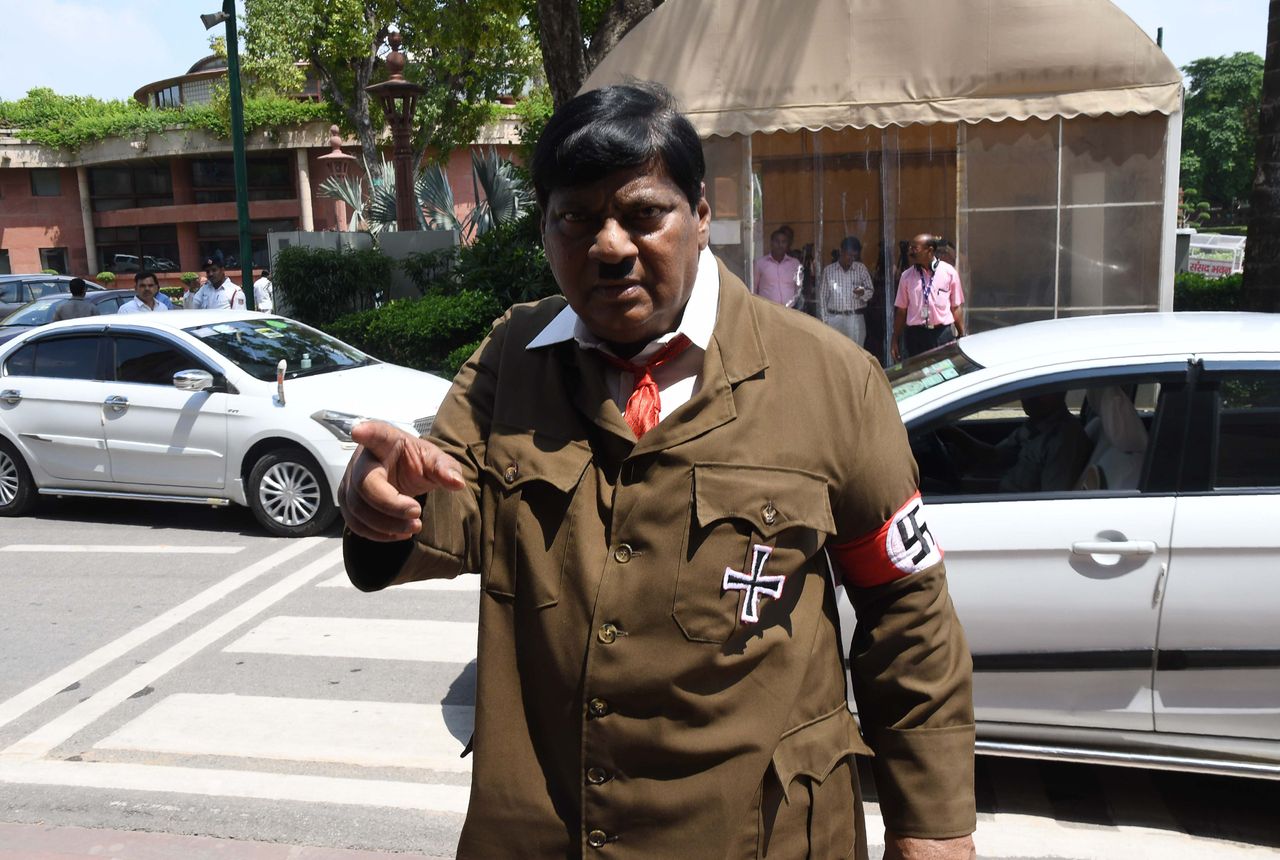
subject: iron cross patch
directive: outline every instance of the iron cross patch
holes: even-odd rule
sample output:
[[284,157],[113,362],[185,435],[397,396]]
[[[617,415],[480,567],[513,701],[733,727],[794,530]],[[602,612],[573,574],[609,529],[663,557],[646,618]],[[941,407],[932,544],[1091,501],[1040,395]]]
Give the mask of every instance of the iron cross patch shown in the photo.
[[722,588],[726,591],[738,590],[746,592],[740,616],[744,623],[757,623],[759,619],[759,603],[762,595],[776,600],[781,597],[785,580],[785,575],[765,575],[764,570],[766,563],[773,551],[772,547],[756,544],[753,548],[753,552],[749,572],[745,573],[726,567]]

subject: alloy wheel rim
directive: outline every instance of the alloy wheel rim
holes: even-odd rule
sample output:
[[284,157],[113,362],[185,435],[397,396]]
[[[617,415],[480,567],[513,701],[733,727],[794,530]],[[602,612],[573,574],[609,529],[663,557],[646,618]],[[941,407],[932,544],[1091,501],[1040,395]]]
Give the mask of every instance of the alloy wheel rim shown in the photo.
[[20,484],[20,480],[16,463],[5,451],[0,451],[0,505],[9,505],[16,499]]
[[263,474],[259,487],[258,498],[267,515],[275,522],[284,526],[300,526],[311,520],[319,511],[321,500],[321,490],[318,482],[310,470],[297,462],[282,462],[273,465]]

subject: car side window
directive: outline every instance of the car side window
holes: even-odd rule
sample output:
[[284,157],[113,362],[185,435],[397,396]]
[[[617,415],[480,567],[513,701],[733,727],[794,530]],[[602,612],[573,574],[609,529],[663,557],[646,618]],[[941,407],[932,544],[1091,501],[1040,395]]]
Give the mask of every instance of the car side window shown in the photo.
[[14,352],[7,360],[5,364],[5,375],[10,376],[31,376],[33,371],[36,346],[35,343],[25,345]]
[[0,283],[0,302],[13,303],[17,302],[22,281],[6,281]]
[[173,386],[173,374],[183,370],[203,369],[203,365],[186,353],[166,343],[148,338],[134,337],[116,337],[115,342],[115,379],[120,382]]
[[1217,422],[1215,466],[1213,486],[1220,489],[1280,487],[1280,373],[1241,373],[1220,377],[1217,381]]
[[29,293],[26,300],[33,300],[41,298],[47,295],[59,293],[67,291],[68,287],[56,282],[46,281],[28,281],[26,283]]
[[1023,495],[1058,495],[1080,491],[1134,491],[1139,488],[1161,384],[1155,380],[1100,379],[1049,388],[1040,385],[1004,395],[998,400],[972,404],[910,436],[911,443],[920,471],[922,492],[929,497],[976,494]]
[[96,378],[99,340],[97,336],[43,338],[34,344],[34,354],[29,374],[38,377],[91,380]]

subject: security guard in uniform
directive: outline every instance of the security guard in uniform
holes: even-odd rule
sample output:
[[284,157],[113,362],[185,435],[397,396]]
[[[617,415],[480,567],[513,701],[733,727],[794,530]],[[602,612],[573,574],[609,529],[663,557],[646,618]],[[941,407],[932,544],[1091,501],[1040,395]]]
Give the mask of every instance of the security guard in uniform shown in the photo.
[[[362,590],[479,570],[482,588],[472,795],[459,858],[850,858],[867,856],[853,755],[871,753],[886,828],[886,858],[968,860],[974,851],[973,734],[970,658],[946,589],[941,553],[928,528],[903,427],[881,369],[867,354],[821,323],[759,299],[710,254],[701,144],[664,89],[634,84],[585,93],[558,110],[541,138],[533,163],[548,259],[564,295],[509,310],[458,376],[427,440],[369,421],[352,432],[360,444],[340,491],[348,575]],[[859,617],[850,655],[862,732],[847,708],[833,574],[845,582]]]

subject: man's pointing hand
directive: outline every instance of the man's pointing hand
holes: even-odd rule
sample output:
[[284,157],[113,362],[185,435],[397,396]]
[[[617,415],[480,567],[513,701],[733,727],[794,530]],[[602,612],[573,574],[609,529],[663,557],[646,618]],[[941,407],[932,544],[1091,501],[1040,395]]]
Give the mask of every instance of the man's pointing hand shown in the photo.
[[437,489],[456,491],[466,486],[454,460],[433,444],[383,422],[369,421],[355,425],[351,437],[360,446],[353,455],[339,488],[339,505],[350,531],[362,537],[377,541],[397,541],[413,537],[421,528],[422,507],[415,497]]

